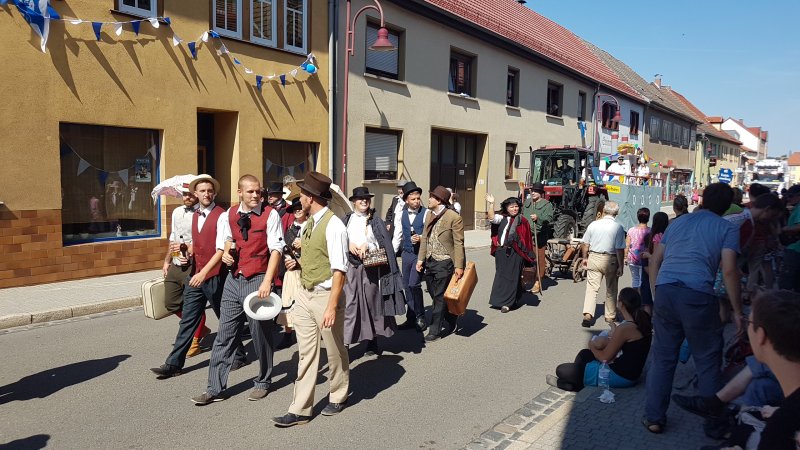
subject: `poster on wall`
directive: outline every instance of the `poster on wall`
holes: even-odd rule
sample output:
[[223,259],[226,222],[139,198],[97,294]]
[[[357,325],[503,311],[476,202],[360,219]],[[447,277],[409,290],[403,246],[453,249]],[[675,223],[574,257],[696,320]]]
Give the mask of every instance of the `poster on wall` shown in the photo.
[[141,183],[150,183],[152,180],[152,160],[149,158],[137,158],[135,164],[135,178],[136,182]]

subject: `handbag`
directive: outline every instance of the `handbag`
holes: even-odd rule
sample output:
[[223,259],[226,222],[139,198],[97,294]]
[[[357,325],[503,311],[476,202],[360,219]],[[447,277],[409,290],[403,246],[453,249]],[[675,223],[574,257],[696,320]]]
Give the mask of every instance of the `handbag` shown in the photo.
[[385,248],[377,248],[379,249],[368,251],[362,260],[362,265],[369,268],[372,267],[378,267],[388,265],[388,259]]
[[534,285],[537,278],[537,267],[523,267],[521,275],[521,281],[523,289],[527,291],[531,289]]

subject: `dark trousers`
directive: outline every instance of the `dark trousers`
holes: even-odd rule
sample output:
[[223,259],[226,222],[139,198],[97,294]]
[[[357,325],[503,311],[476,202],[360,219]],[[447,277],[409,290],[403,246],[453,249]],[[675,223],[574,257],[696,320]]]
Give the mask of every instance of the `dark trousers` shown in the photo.
[[556,375],[558,378],[558,388],[569,391],[580,391],[584,386],[584,372],[587,364],[595,360],[593,353],[588,349],[583,349],[577,354],[573,363],[568,363],[560,364],[556,369]]
[[207,303],[216,297],[218,303],[222,293],[222,285],[220,282],[220,276],[214,276],[202,283],[200,287],[194,288],[189,285],[189,279],[186,280],[184,289],[182,311],[178,333],[172,351],[166,359],[166,364],[181,368],[184,366],[187,353],[192,343],[195,332],[200,323]]
[[698,377],[698,394],[702,396],[713,396],[722,386],[721,368],[723,344],[723,327],[719,314],[719,302],[715,295],[700,292],[678,284],[664,284],[656,286],[653,323],[654,331],[650,357],[652,363],[646,377],[646,394],[645,415],[650,422],[665,423],[675,371],[682,342],[686,339],[691,349]]
[[452,314],[448,311],[444,296],[445,291],[454,272],[454,265],[452,260],[438,261],[429,258],[426,263],[426,270],[425,275],[428,291],[433,300],[433,306],[431,322],[429,328],[429,334],[441,336],[445,336],[455,330],[457,316]]
[[[257,290],[264,278],[264,274],[259,274],[248,279],[242,276],[236,277],[228,276],[225,282],[221,302],[221,314],[217,336],[214,343],[210,360],[207,392],[212,395],[218,395],[226,388],[231,366],[234,360],[237,347],[245,321],[245,314],[243,308],[243,302],[246,296]],[[248,321],[256,354],[259,360],[259,374],[254,380],[254,388],[263,389],[268,389],[271,383],[271,374],[273,366],[273,353],[274,345],[272,332],[275,325],[274,320],[260,321],[250,319]]]
[[416,266],[418,255],[415,253],[402,250],[402,274],[405,290],[405,298],[408,307],[406,317],[408,321],[414,322],[420,318],[425,319],[425,312],[423,300],[423,294],[421,284],[422,274],[416,270]]

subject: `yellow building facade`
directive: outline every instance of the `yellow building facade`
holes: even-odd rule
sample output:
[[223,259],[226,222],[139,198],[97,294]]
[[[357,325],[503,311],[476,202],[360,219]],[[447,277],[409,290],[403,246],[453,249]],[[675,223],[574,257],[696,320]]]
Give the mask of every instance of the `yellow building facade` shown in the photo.
[[[236,182],[246,172],[268,181],[281,181],[285,174],[300,178],[311,169],[328,172],[329,114],[328,2],[306,0],[76,0],[52,5],[64,20],[51,22],[46,54],[40,50],[40,40],[16,8],[9,5],[0,19],[0,79],[5,80],[0,115],[5,142],[0,151],[0,253],[0,288],[157,268],[164,259],[171,212],[181,201],[163,196],[153,201],[149,194],[155,185],[177,174],[211,173],[222,183],[218,204],[237,202]],[[125,22],[117,36],[118,23],[101,24],[99,41],[92,23],[85,22]],[[137,34],[131,21],[154,17],[160,20],[141,22]],[[313,75],[298,66],[311,62],[317,70]],[[188,46],[195,41],[196,59]],[[256,75],[263,76],[259,90]]]

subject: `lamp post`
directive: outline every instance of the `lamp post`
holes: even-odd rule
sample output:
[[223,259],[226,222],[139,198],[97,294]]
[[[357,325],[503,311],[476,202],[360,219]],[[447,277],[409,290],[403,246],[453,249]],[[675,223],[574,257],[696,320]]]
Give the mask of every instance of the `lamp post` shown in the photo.
[[376,10],[380,16],[380,27],[378,31],[378,37],[370,49],[377,51],[392,51],[396,49],[388,38],[388,31],[384,26],[384,16],[382,8],[378,0],[373,0],[373,4],[367,5],[358,10],[351,18],[351,0],[346,0],[346,18],[347,22],[345,47],[346,51],[344,65],[343,119],[342,132],[342,173],[340,186],[344,192],[346,189],[346,173],[347,151],[348,123],[348,107],[349,75],[350,57],[354,55],[355,38],[355,25],[357,20],[361,14],[368,10]]
[[[600,115],[600,117],[596,117],[595,132],[597,138],[595,140],[595,150],[599,152],[600,148],[599,139],[601,133],[599,128],[602,128],[602,105],[608,102],[605,101],[601,103],[600,100],[601,97],[607,97],[611,99],[616,106],[616,110],[615,114],[612,119],[613,122],[619,123],[621,120],[621,105],[617,99],[613,96],[609,94],[603,93],[598,93],[597,98],[597,107],[595,113]],[[597,122],[601,123],[601,127],[597,127]],[[613,148],[613,141],[612,146]]]

